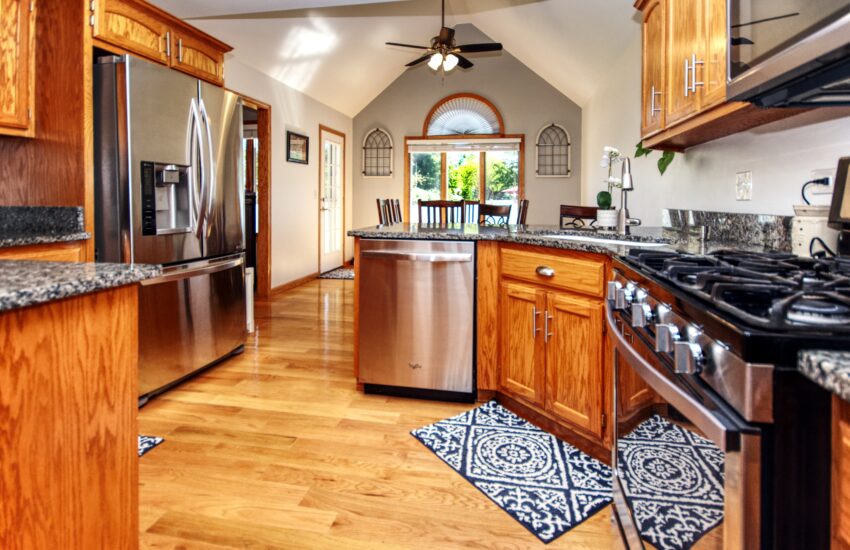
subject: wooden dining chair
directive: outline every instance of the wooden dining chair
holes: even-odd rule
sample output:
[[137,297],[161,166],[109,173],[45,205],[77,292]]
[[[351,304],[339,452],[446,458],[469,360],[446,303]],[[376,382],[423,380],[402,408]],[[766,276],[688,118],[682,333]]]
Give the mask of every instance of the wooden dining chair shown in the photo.
[[388,200],[380,199],[376,199],[379,219],[379,225],[388,225],[392,223],[389,202]]
[[508,225],[512,208],[512,205],[501,205],[485,204],[487,203],[478,205],[478,224],[482,225],[503,226]]
[[420,199],[418,202],[419,214],[419,222],[433,224],[458,223],[465,223],[464,208],[464,201],[446,201],[442,200],[424,201]]
[[526,225],[526,221],[529,205],[529,199],[524,199],[519,201],[518,207],[517,224],[520,225]]
[[392,219],[392,223],[403,223],[402,212],[399,199],[389,199],[390,207],[390,211]]
[[560,205],[560,228],[581,228],[591,226],[595,223],[597,215],[597,207],[591,207],[568,205]]

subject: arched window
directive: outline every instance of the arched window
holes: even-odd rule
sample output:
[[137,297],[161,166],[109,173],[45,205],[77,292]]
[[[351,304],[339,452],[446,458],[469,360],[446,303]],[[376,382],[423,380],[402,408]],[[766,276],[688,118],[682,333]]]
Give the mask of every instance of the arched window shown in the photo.
[[499,135],[504,134],[504,125],[501,115],[492,103],[480,96],[473,94],[456,94],[445,98],[435,105],[426,118],[423,129],[424,136],[478,135]]
[[571,177],[571,139],[565,128],[557,124],[553,123],[541,129],[536,140],[537,151],[537,176],[542,177]]
[[393,165],[393,149],[392,140],[388,132],[380,128],[376,128],[366,134],[363,145],[363,175],[367,177],[391,177]]

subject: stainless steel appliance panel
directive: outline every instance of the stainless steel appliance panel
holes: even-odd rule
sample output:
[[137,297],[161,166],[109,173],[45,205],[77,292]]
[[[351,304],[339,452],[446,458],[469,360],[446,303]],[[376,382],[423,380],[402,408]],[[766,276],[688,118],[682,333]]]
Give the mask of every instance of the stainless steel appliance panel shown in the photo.
[[242,101],[237,95],[207,83],[200,82],[200,115],[205,142],[203,153],[209,160],[204,185],[206,204],[204,220],[204,254],[209,257],[241,251],[245,249],[243,176],[242,147]]
[[[199,196],[203,193],[202,180],[204,167],[199,158],[198,80],[181,73],[135,57],[125,56],[127,87],[127,125],[129,129],[129,152],[128,165],[130,174],[133,260],[138,263],[150,263],[163,264],[196,259],[206,255],[202,248],[202,240],[198,226],[203,221],[199,207]],[[153,162],[164,165],[171,164],[192,167],[190,183],[194,218],[191,231],[164,235],[143,235],[141,215],[142,197],[142,162]]]
[[161,277],[143,282],[140,288],[139,305],[139,396],[150,394],[229,354],[244,343],[246,334],[245,287],[243,256],[239,254],[222,258],[178,265],[165,269]]
[[468,393],[473,391],[473,360],[475,257],[474,243],[441,241],[361,240],[360,289],[360,327],[359,360],[361,381],[367,384]]

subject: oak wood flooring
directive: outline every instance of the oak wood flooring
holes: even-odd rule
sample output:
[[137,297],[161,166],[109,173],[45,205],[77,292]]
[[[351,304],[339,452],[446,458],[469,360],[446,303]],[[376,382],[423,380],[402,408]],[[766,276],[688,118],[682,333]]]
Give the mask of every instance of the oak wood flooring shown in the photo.
[[468,405],[364,395],[356,390],[353,368],[353,281],[317,280],[256,304],[257,332],[249,338],[245,353],[221,364],[148,403],[139,413],[139,433],[166,437],[166,442],[140,459],[140,532],[142,548],[341,548],[348,549],[423,548],[538,548],[603,549],[619,547],[607,508],[547,547],[408,434],[410,430],[466,410]]

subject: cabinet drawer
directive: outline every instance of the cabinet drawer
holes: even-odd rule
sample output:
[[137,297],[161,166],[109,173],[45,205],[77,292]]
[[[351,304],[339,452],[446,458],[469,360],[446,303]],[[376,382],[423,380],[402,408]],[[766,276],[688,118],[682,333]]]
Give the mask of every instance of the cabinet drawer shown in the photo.
[[0,260],[31,260],[46,261],[69,262],[80,262],[84,261],[84,241],[73,242],[42,244],[4,248],[0,248]]
[[553,255],[507,248],[502,248],[502,272],[503,276],[573,291],[596,297],[603,297],[603,290],[605,265],[602,261]]

